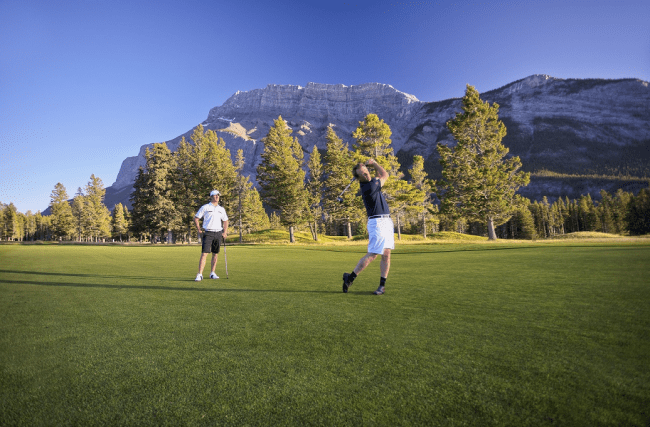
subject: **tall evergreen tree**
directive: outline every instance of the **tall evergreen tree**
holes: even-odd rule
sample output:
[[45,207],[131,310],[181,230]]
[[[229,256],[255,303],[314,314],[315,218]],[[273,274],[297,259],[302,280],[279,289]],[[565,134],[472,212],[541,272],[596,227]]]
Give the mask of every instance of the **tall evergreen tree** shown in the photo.
[[353,181],[348,191],[344,193],[340,202],[336,199],[352,180],[352,169],[356,161],[348,147],[336,133],[332,126],[327,128],[326,139],[326,150],[323,161],[323,207],[328,218],[333,221],[344,220],[347,236],[351,239],[351,223],[353,219],[361,216],[363,207],[361,198],[357,196],[359,189],[359,184],[357,180]]
[[7,232],[5,218],[4,220],[6,206],[8,206],[1,202],[0,203],[0,240],[5,240]]
[[263,140],[265,146],[261,162],[257,169],[257,178],[262,190],[262,197],[271,208],[279,210],[282,223],[289,228],[291,243],[295,242],[294,227],[306,219],[308,207],[308,194],[304,185],[305,173],[302,167],[304,156],[302,149],[297,139],[290,136],[291,130],[280,115],[274,122],[267,135]]
[[134,190],[131,194],[130,199],[133,211],[130,227],[131,232],[140,238],[140,242],[145,238],[151,238],[153,227],[153,221],[151,217],[151,211],[152,201],[150,188],[148,184],[148,179],[146,169],[141,167],[138,170],[135,181],[133,185]]
[[2,213],[3,219],[3,236],[5,240],[18,240],[20,235],[20,230],[19,219],[17,209],[14,204],[10,202],[9,205],[6,205]]
[[431,193],[435,184],[433,181],[427,178],[427,174],[424,168],[424,157],[416,154],[413,158],[413,163],[412,168],[408,171],[411,177],[411,183],[415,188],[423,193],[423,197],[420,201],[419,199],[414,203],[417,213],[420,218],[420,225],[422,234],[425,239],[427,236],[427,217],[432,205],[430,198]]
[[88,215],[89,211],[86,207],[85,197],[81,188],[79,187],[73,199],[71,206],[74,219],[75,231],[77,235],[77,241],[81,242],[84,237],[85,237],[90,226],[91,217]]
[[519,187],[527,185],[530,180],[530,174],[519,171],[522,165],[519,157],[506,157],[509,151],[501,142],[506,133],[505,125],[498,118],[498,103],[490,105],[480,99],[478,91],[469,84],[463,99],[462,113],[458,113],[454,119],[447,122],[447,126],[458,143],[453,149],[438,143],[438,150],[442,167],[443,180],[441,184],[443,207],[446,211],[457,211],[471,220],[487,222],[489,240],[496,240],[495,226],[505,222],[510,218],[515,208],[515,192]]
[[127,233],[128,227],[127,221],[124,213],[125,207],[121,203],[117,203],[114,207],[112,214],[111,225],[112,232],[114,237],[118,237],[121,243],[123,235]]
[[314,145],[307,165],[309,173],[306,185],[308,194],[308,214],[309,226],[314,240],[318,241],[318,220],[322,214],[322,197],[323,193],[322,189],[323,185],[322,179],[323,173],[323,166],[321,161],[321,157],[316,145]]
[[96,242],[101,238],[110,237],[110,212],[104,204],[105,189],[101,179],[92,174],[88,183],[85,188],[85,196],[87,208],[90,212],[91,216],[91,233]]
[[356,141],[354,148],[358,154],[367,158],[371,157],[375,159],[387,156],[393,152],[391,145],[392,141],[391,138],[392,132],[389,126],[375,114],[368,114],[359,124],[352,136]]
[[237,196],[237,203],[236,208],[237,222],[232,225],[238,229],[240,238],[240,242],[243,242],[243,235],[245,229],[247,233],[255,231],[267,229],[271,226],[265,211],[260,197],[258,191],[254,188],[248,176],[243,175],[243,168],[245,163],[245,159],[243,155],[243,150],[239,149],[237,154],[235,168],[237,175],[237,184],[235,192]]
[[199,207],[207,202],[207,196],[211,190],[216,189],[221,193],[220,202],[229,214],[233,212],[238,203],[237,180],[237,173],[232,161],[230,150],[226,149],[226,143],[212,130],[205,130],[200,124],[194,131],[191,138],[191,144],[183,138],[175,154],[176,168],[174,174],[173,197],[178,216],[187,228],[188,233],[192,233],[194,229],[192,221],[195,214]]
[[145,154],[146,162],[147,179],[146,184],[149,189],[149,217],[152,223],[151,226],[161,237],[166,236],[166,243],[172,243],[172,232],[181,228],[180,217],[178,214],[173,196],[173,172],[175,168],[175,159],[165,143],[155,143],[151,149],[147,149]]
[[578,203],[578,216],[580,224],[580,231],[596,231],[597,227],[597,217],[594,205],[593,200],[590,194],[580,196]]
[[629,205],[628,213],[626,216],[626,220],[628,224],[628,230],[631,235],[644,235],[650,233],[650,186],[649,188],[643,189],[635,196],[631,198]]
[[621,189],[618,189],[615,195],[613,202],[613,212],[612,212],[615,229],[617,234],[628,234],[628,224],[626,220],[626,216],[629,209],[629,205],[632,198],[632,194]]
[[597,209],[597,213],[599,225],[599,229],[604,233],[616,233],[616,227],[614,222],[613,213],[613,200],[610,194],[606,191],[601,189],[600,193],[601,199],[598,205]]
[[64,185],[58,182],[50,196],[51,218],[51,230],[53,237],[63,239],[72,234],[74,230],[74,225],[71,206],[68,201],[68,195]]
[[25,240],[29,240],[34,241],[37,229],[36,224],[36,217],[29,209],[25,214],[26,219],[25,228]]

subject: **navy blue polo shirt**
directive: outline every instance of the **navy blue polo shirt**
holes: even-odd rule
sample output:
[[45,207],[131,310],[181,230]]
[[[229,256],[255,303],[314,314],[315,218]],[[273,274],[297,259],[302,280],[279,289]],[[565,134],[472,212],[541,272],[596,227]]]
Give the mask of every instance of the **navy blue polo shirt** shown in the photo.
[[368,217],[379,215],[389,215],[390,213],[388,205],[384,196],[381,190],[381,184],[379,179],[375,177],[371,179],[371,181],[364,183],[360,182],[360,188],[363,200],[367,213]]

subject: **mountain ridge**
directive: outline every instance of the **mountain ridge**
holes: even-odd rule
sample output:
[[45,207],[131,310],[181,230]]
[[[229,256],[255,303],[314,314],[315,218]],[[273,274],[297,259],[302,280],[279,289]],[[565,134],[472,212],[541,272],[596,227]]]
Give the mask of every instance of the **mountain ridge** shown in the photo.
[[[506,125],[508,132],[503,142],[512,154],[520,157],[526,170],[546,169],[561,173],[599,172],[622,167],[646,170],[650,165],[650,90],[647,82],[639,79],[562,79],[543,74],[535,74],[480,94],[483,101],[500,104],[499,117]],[[286,120],[307,153],[315,145],[324,150],[326,129],[332,123],[339,137],[351,144],[351,134],[368,113],[375,113],[391,127],[394,151],[402,161],[404,170],[411,166],[403,162],[416,154],[424,156],[431,175],[438,173],[436,143],[454,145],[454,140],[444,124],[461,110],[461,97],[427,103],[384,83],[366,83],[359,85],[325,84],[311,82],[306,85],[268,85],[264,88],[236,92],[220,106],[212,108],[201,125],[217,132],[233,155],[241,148],[247,161],[243,171],[254,179],[264,145],[261,141],[279,115]],[[107,206],[118,202],[131,206],[124,196],[132,185],[139,167],[144,165],[144,151],[153,144],[144,144],[137,155],[124,160],[115,182],[107,190]],[[570,188],[560,187],[553,191],[565,191],[569,194],[540,194],[553,187],[542,183],[546,178],[535,178],[529,187],[519,192],[531,198],[575,196]],[[190,139],[194,128],[166,142],[173,152],[182,138]]]

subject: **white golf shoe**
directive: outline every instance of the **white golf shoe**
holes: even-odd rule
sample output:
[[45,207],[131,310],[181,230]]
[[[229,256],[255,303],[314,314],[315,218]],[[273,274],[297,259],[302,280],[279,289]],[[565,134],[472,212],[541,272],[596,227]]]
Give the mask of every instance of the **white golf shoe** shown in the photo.
[[199,273],[199,275],[198,273],[195,279],[195,281],[201,281],[203,278],[202,274]]
[[211,272],[210,277],[210,279],[219,279],[219,275],[218,277],[215,272]]

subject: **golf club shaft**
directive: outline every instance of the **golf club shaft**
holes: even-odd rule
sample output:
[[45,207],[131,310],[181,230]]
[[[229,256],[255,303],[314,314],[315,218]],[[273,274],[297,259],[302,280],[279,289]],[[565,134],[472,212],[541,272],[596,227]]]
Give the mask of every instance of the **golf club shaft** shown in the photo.
[[224,256],[225,268],[227,279],[229,278],[228,273],[227,256],[226,241],[225,237],[223,240],[224,248]]
[[342,197],[344,193],[348,190],[352,183],[354,182],[355,178],[352,178],[352,179],[340,194],[337,198],[338,198]]

